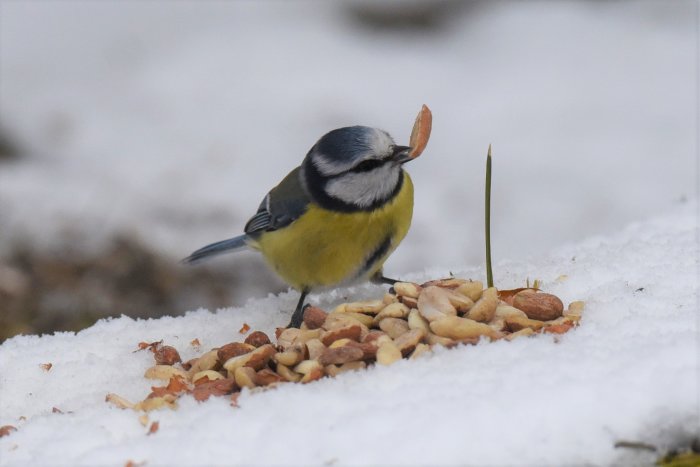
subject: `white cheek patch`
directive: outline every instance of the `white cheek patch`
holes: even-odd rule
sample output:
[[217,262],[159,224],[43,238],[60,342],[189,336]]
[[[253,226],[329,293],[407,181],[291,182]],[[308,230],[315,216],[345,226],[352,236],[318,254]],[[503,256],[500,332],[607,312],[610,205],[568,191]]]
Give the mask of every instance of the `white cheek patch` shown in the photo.
[[387,199],[395,189],[398,182],[401,168],[392,164],[386,164],[371,171],[359,173],[348,173],[333,179],[326,186],[326,193],[330,196],[349,204],[353,204],[363,208],[371,205],[378,200]]

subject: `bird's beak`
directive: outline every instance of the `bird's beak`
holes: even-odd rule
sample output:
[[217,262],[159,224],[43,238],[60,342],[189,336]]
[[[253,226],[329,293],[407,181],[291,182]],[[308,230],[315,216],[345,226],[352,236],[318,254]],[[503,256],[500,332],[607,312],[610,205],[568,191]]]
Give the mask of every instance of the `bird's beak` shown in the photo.
[[395,146],[393,151],[392,158],[395,161],[402,164],[413,159],[409,155],[412,149],[411,147],[407,146]]

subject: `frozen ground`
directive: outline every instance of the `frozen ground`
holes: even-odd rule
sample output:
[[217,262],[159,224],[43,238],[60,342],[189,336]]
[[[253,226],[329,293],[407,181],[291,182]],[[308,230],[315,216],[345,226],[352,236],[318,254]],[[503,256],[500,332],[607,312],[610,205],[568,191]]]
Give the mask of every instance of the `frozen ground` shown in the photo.
[[81,249],[90,250],[115,232],[132,232],[173,258],[181,258],[204,243],[238,234],[268,189],[298,163],[317,138],[330,129],[353,124],[379,125],[406,143],[414,117],[423,102],[431,106],[435,117],[433,136],[425,155],[408,167],[417,185],[414,224],[404,244],[386,265],[389,274],[481,262],[483,165],[487,145],[494,143],[494,241],[496,258],[522,259],[562,243],[617,230],[629,222],[663,212],[695,192],[696,1],[669,2],[474,2],[448,13],[437,30],[372,30],[349,19],[352,2],[167,2],[51,2],[2,2],[0,18],[0,93],[2,124],[32,156],[21,163],[0,166],[0,253],[13,238],[35,239],[38,248],[58,242],[64,230],[77,231]]
[[[545,288],[567,301],[582,299],[587,303],[581,326],[557,340],[545,336],[438,351],[430,357],[322,380],[308,385],[288,385],[260,394],[243,393],[235,410],[224,397],[199,403],[184,397],[178,410],[152,412],[150,418],[160,422],[159,432],[149,436],[134,412],[116,409],[103,401],[109,391],[137,401],[148,393],[151,382],[141,376],[153,359],[148,352],[132,353],[138,342],[163,339],[180,350],[184,360],[195,355],[188,343],[197,337],[205,349],[238,339],[241,323],[269,332],[288,319],[277,310],[291,308],[297,296],[293,293],[248,302],[245,307],[211,311],[199,310],[182,317],[137,322],[127,317],[100,322],[80,333],[15,337],[0,345],[0,424],[14,424],[19,430],[0,440],[0,465],[124,465],[128,459],[150,465],[348,464],[573,465],[650,464],[659,454],[613,448],[619,440],[641,441],[658,446],[661,451],[688,444],[698,433],[698,266],[699,262],[697,203],[691,203],[660,218],[634,224],[611,236],[596,236],[527,262],[500,262],[495,281],[503,287],[521,285],[525,277],[543,279]],[[345,295],[356,298],[380,295],[379,287],[368,286],[312,297],[323,307]],[[483,270],[472,268],[455,271],[459,276],[481,278]],[[410,276],[417,280],[446,275],[443,269]],[[47,373],[38,365],[50,362],[54,367]],[[52,413],[52,406],[65,413]]]

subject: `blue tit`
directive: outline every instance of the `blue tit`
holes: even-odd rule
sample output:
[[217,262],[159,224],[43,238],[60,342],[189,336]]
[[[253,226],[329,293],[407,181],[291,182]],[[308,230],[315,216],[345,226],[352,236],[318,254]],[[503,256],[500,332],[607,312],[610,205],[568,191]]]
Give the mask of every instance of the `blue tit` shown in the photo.
[[244,227],[245,234],[206,246],[193,253],[183,261],[189,263],[212,256],[248,247],[260,251],[267,262],[285,282],[302,293],[288,326],[299,327],[302,321],[304,298],[313,289],[366,280],[391,284],[396,281],[382,276],[382,265],[407,234],[412,219],[413,205],[413,183],[402,165],[410,160],[410,147],[397,145],[387,132],[366,126],[353,126],[333,130],[321,137],[307,154],[301,165],[293,170],[265,196],[257,211]]

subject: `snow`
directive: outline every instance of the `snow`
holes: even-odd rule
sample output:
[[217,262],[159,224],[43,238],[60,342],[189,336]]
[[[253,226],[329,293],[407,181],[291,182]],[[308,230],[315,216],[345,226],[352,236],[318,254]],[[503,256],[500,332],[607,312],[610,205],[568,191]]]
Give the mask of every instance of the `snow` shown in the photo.
[[[181,317],[139,321],[126,317],[104,320],[79,333],[15,337],[0,345],[0,425],[14,424],[19,430],[0,440],[0,465],[122,465],[130,460],[156,465],[342,464],[603,465],[653,462],[655,454],[614,448],[616,440],[646,441],[664,450],[688,443],[698,432],[698,286],[699,264],[697,203],[691,202],[660,217],[632,224],[614,235],[592,237],[525,261],[500,261],[495,270],[495,282],[502,287],[520,286],[526,277],[542,279],[544,289],[568,302],[581,299],[587,303],[580,327],[560,337],[540,336],[440,350],[425,358],[351,373],[305,385],[290,384],[262,393],[242,392],[238,408],[230,407],[227,398],[212,398],[202,404],[184,396],[178,409],[151,412],[150,419],[160,421],[160,431],[149,436],[133,411],[117,409],[103,401],[109,391],[135,401],[145,397],[152,382],[141,377],[153,359],[149,352],[133,352],[138,342],[164,339],[187,359],[198,354],[189,342],[198,337],[204,350],[241,338],[238,330],[244,322],[269,333],[285,321],[297,297],[295,292],[250,301],[243,307],[212,311],[198,310]],[[354,299],[381,296],[381,286],[365,285],[311,296],[313,302],[327,308],[347,297]],[[446,275],[446,270],[434,270],[408,276],[416,281]],[[460,277],[483,278],[484,270],[471,268],[454,271]],[[47,373],[38,365],[50,362],[54,365]],[[51,413],[54,406],[65,413]]]

